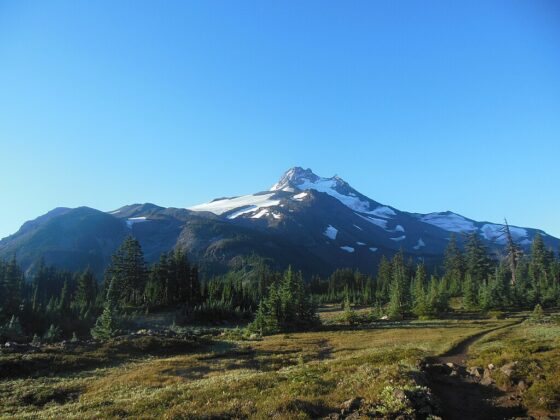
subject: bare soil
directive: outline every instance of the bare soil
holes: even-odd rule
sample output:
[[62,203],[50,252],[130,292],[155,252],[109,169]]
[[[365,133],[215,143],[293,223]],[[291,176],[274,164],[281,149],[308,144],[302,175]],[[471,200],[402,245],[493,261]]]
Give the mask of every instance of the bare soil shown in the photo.
[[[438,399],[442,410],[442,418],[446,420],[489,420],[502,419],[529,418],[526,410],[520,403],[520,397],[518,392],[500,390],[492,385],[482,385],[478,379],[468,373],[466,369],[466,363],[470,346],[487,334],[501,328],[508,328],[518,323],[514,323],[477,334],[464,340],[439,357],[434,357],[427,360],[426,371],[428,375],[431,390]],[[454,367],[449,367],[450,362]]]

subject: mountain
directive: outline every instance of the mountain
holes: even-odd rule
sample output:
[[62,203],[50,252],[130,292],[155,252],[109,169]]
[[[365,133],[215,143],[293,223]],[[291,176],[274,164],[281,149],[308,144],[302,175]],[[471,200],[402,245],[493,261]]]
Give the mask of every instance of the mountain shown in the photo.
[[[23,225],[18,232],[0,241],[0,258],[8,258],[15,254],[24,268],[31,272],[42,257],[46,263],[74,270],[90,265],[99,276],[126,235],[132,234],[140,241],[149,262],[157,260],[160,254],[177,247],[184,249],[192,260],[197,261],[205,274],[219,273],[263,260],[276,269],[291,265],[306,272],[326,274],[340,267],[354,267],[366,272],[374,272],[382,255],[389,257],[402,249],[407,257],[424,260],[428,265],[439,264],[451,234],[456,234],[460,241],[463,233],[476,232],[490,249],[501,250],[505,242],[503,225],[473,220],[452,212],[423,214],[406,212],[372,200],[354,189],[340,177],[323,178],[306,169],[296,167],[289,170],[269,190],[245,196],[221,198],[185,209],[160,207],[149,203],[128,205],[108,213],[84,207],[74,209],[58,208]],[[540,233],[548,246],[558,249],[560,241],[540,230],[510,226],[514,241],[527,250],[535,234]]]

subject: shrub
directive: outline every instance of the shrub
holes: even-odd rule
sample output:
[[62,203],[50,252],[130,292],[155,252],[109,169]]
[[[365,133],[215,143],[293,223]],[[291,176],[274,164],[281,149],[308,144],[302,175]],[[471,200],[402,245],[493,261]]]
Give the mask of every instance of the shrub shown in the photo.
[[46,342],[51,343],[58,341],[61,337],[61,329],[53,324],[51,324],[49,328],[43,337]]

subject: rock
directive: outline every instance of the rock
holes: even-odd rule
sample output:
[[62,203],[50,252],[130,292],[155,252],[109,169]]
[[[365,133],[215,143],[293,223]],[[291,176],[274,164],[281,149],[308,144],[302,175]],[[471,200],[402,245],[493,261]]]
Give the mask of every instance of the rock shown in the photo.
[[488,369],[491,370],[495,369],[495,365],[491,363],[488,365]]
[[360,408],[363,399],[359,397],[355,397],[346,401],[341,404],[340,408],[343,415],[357,410]]
[[484,376],[480,382],[481,385],[488,386],[492,384],[494,382],[492,378],[488,376],[485,377]]
[[482,367],[476,366],[471,368],[470,368],[468,372],[471,375],[477,378],[481,378],[483,376],[484,370]]
[[250,335],[249,338],[250,340],[254,340],[258,339],[258,335],[254,333]]
[[491,378],[491,371],[489,369],[485,369],[483,373],[483,378]]
[[504,373],[505,375],[509,377],[512,375],[516,365],[517,365],[517,362],[513,362],[503,365],[500,369],[500,371]]
[[527,390],[528,389],[528,385],[527,384],[524,380],[520,380],[517,385],[518,390],[521,392],[523,392]]
[[383,320],[387,320],[390,318],[386,315],[383,316],[379,319]]
[[456,365],[454,363],[450,362],[446,363],[446,364],[449,368],[454,369],[456,368]]

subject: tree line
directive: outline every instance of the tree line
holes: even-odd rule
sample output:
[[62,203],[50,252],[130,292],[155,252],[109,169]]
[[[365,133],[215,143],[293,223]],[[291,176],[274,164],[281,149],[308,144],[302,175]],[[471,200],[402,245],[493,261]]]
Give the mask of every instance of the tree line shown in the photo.
[[347,301],[355,305],[374,305],[387,315],[395,318],[413,315],[420,316],[433,316],[448,310],[450,298],[458,298],[465,310],[528,309],[538,304],[544,307],[560,306],[560,256],[547,249],[541,236],[536,234],[528,253],[523,253],[513,240],[506,223],[504,231],[505,247],[500,255],[492,255],[476,233],[465,235],[462,248],[456,236],[452,235],[445,251],[442,265],[429,273],[423,263],[404,258],[403,252],[398,252],[390,260],[383,256],[379,264],[376,276],[370,276],[351,269],[339,269],[324,279],[314,275],[310,282],[310,290],[320,303],[339,303]]
[[513,240],[506,223],[504,249],[501,256],[492,255],[476,233],[466,235],[460,244],[456,236],[452,236],[446,249],[441,267],[429,271],[421,261],[414,261],[399,252],[390,259],[382,257],[375,277],[350,269],[338,269],[325,279],[314,275],[307,282],[301,273],[289,269],[284,272],[273,271],[261,261],[250,261],[250,269],[245,268],[207,279],[200,279],[197,266],[191,263],[183,251],[177,250],[162,254],[156,263],[147,265],[139,241],[128,236],[113,256],[100,283],[90,269],[75,273],[50,267],[41,262],[31,277],[26,279],[15,257],[8,261],[0,261],[0,338],[4,340],[35,336],[38,340],[52,341],[74,335],[104,338],[118,333],[123,314],[174,309],[178,322],[191,323],[220,322],[251,322],[249,329],[262,334],[308,328],[317,323],[316,310],[317,304],[331,303],[342,304],[348,309],[353,305],[368,305],[375,309],[376,314],[396,319],[412,316],[432,317],[449,310],[450,299],[457,299],[465,310],[532,308],[537,304],[545,307],[560,306],[560,258],[553,250],[547,249],[541,236],[535,235],[529,253],[523,253]]

